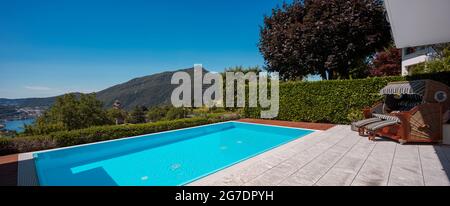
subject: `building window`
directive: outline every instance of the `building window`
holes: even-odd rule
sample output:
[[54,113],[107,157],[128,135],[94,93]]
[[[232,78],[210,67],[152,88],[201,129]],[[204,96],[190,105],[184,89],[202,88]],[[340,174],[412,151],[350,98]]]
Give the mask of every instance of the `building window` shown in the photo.
[[405,54],[408,55],[413,53],[416,52],[416,47],[409,47],[405,49]]

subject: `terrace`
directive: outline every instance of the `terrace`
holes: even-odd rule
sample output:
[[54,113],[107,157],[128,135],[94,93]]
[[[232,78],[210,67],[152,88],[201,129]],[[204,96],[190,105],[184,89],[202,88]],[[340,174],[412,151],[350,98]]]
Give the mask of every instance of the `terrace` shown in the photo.
[[[190,186],[211,185],[223,185],[232,186],[243,185],[250,186],[262,185],[266,186],[275,185],[293,185],[297,186],[316,185],[324,186],[331,185],[377,186],[381,185],[394,186],[404,185],[425,186],[450,185],[450,146],[423,144],[411,144],[401,145],[396,142],[385,139],[377,138],[376,141],[371,141],[350,130],[350,126],[344,125],[338,125],[261,120],[244,119],[239,121],[264,124],[315,129],[316,132],[290,142],[262,154],[246,160],[189,184]],[[36,185],[36,180],[33,169],[30,165],[31,161],[25,161],[30,154],[22,154],[0,157],[1,185]]]
[[[346,125],[337,125],[329,129],[316,132],[281,146],[275,149],[192,183],[189,185],[221,185],[270,186],[274,185],[285,186],[373,186],[446,186],[450,185],[450,147],[446,146],[422,144],[413,144],[401,145],[390,140],[378,138],[374,141],[370,141],[354,132]],[[271,124],[270,120],[265,122]]]

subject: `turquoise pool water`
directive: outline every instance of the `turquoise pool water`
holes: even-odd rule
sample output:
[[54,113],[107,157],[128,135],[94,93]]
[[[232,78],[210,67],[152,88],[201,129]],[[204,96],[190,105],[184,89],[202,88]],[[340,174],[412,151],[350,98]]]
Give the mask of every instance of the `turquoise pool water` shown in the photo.
[[40,185],[51,186],[106,186],[110,185],[127,186],[170,186],[183,185],[273,148],[313,132],[308,130],[260,125],[235,122],[222,123],[180,130],[148,135],[121,140],[38,153],[34,154],[37,172]]

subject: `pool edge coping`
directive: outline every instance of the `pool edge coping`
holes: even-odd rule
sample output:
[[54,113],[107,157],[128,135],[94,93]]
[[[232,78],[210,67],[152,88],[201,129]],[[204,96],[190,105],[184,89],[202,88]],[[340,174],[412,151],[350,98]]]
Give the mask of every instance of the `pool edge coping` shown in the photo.
[[237,120],[238,121],[228,121],[230,122],[234,122],[246,124],[251,124],[265,126],[277,127],[284,128],[295,129],[304,130],[313,131],[311,132],[323,131],[321,130],[312,129],[297,127],[285,126],[279,125],[275,125],[259,123],[249,122],[245,122]]
[[40,186],[38,178],[34,159],[33,154],[35,152],[31,152],[27,153],[22,153],[18,155],[17,176],[17,186]]

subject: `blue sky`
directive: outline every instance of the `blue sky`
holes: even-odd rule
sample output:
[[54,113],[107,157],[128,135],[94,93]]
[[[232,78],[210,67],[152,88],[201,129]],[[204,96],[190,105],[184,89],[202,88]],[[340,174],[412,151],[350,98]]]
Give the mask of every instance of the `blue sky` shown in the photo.
[[259,27],[262,23],[264,14],[270,14],[272,8],[283,3],[279,0],[148,0],[124,0],[120,1],[112,0],[95,1],[77,0],[1,0],[0,5],[0,98],[46,97],[75,91],[86,92],[98,91],[133,78],[169,70],[173,70],[191,67],[196,63],[202,63],[208,70],[221,71],[227,67],[239,65],[248,66],[263,65],[264,61],[257,47],[259,36]]

